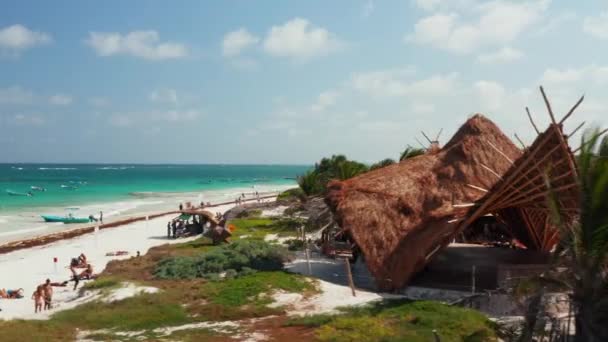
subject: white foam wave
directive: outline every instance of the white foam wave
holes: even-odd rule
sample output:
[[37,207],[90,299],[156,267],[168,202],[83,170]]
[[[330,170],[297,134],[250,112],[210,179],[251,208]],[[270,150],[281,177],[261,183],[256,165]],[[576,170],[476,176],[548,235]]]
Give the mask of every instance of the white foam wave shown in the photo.
[[0,232],[0,236],[4,236],[19,235],[21,234],[34,232],[41,231],[48,229],[48,226],[37,226],[39,227],[28,228],[30,229],[25,229],[13,230],[4,232]]
[[132,166],[122,166],[120,167],[109,166],[105,167],[101,167],[96,169],[99,170],[120,170],[133,169],[136,167]]
[[77,168],[63,167],[57,167],[53,168],[49,167],[41,167],[37,169],[40,170],[77,170]]

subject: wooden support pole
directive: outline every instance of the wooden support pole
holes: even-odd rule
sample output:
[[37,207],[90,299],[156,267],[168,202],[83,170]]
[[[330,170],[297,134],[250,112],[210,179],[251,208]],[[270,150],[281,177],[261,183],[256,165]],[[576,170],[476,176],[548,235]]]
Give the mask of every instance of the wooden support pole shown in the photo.
[[553,124],[557,124],[556,120],[554,115],[549,101],[546,95],[542,86],[539,87],[544,101],[548,111]]
[[441,128],[437,135],[435,140],[438,141],[439,141],[439,138],[443,130],[443,128]]
[[580,125],[575,128],[571,133],[567,135],[567,139],[570,139],[578,130],[584,126],[586,122],[584,120]]
[[349,285],[351,289],[353,297],[356,297],[356,295],[354,283],[351,270],[349,258],[344,258],[346,268],[348,277]]
[[422,148],[426,150],[428,148],[424,146],[418,139],[419,138],[415,138],[415,140],[419,143]]
[[582,103],[584,99],[584,94],[577,102],[564,117],[564,118],[561,119],[559,123],[560,125],[570,116],[571,116],[578,106]]
[[516,132],[514,135],[515,137],[522,146],[522,147],[525,151],[527,148],[527,146],[525,144],[520,138],[517,134]]
[[423,134],[423,135],[427,140],[431,145],[433,143],[423,131],[420,132]]
[[541,133],[535,124],[533,120],[530,112],[528,107],[525,107],[525,109],[527,113],[527,115],[531,123],[537,134],[538,135]]
[[476,293],[476,266],[474,265],[472,266],[471,281],[471,293],[474,294]]

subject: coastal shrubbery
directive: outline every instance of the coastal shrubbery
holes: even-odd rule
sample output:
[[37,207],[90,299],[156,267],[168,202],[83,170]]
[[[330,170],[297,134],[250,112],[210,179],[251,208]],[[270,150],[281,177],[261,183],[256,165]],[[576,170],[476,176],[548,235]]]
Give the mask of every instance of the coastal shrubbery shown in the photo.
[[230,244],[221,246],[199,256],[191,257],[172,257],[161,260],[156,267],[154,274],[158,279],[191,279],[198,278],[217,279],[222,277],[231,278],[241,275],[253,273],[257,271],[270,271],[281,270],[288,256],[285,248],[259,240],[238,240]]
[[[314,169],[310,170],[298,177],[298,184],[303,193],[307,196],[321,195],[325,193],[327,185],[330,180],[346,180],[366,172],[388,166],[397,162],[390,157],[373,164],[369,168],[366,164],[353,160],[349,160],[345,155],[334,155],[329,158],[323,158],[320,162],[316,163]],[[411,147],[407,147],[400,155],[399,162],[425,153],[424,149],[415,148]]]

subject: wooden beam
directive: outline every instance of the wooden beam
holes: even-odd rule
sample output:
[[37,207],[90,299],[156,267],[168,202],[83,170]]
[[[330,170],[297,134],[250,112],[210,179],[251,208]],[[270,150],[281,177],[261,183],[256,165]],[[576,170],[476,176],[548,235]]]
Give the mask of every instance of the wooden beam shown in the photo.
[[525,109],[527,113],[527,115],[531,123],[537,134],[538,135],[541,133],[535,124],[533,120],[530,112],[528,107],[525,107]]
[[584,126],[586,122],[584,120],[580,125],[575,128],[571,133],[567,135],[567,139],[570,139],[578,130]]
[[477,190],[484,192],[489,192],[489,190],[483,188],[470,184],[466,184],[466,186],[470,187]]
[[518,133],[514,133],[514,135],[515,137],[522,146],[525,151],[527,148],[527,147],[523,141],[521,140],[517,134]]
[[477,203],[466,203],[462,204],[452,204],[452,206],[457,208],[464,207],[472,207],[478,205]]
[[560,125],[570,116],[571,116],[578,106],[582,103],[584,99],[584,95],[583,95],[564,117],[564,118],[561,119],[559,123]]
[[553,124],[557,124],[556,120],[554,115],[549,101],[546,95],[542,86],[539,87],[544,101],[550,116]]
[[415,137],[415,140],[419,143],[422,148],[426,150],[428,148],[426,147],[418,140],[419,139]]
[[438,141],[439,141],[439,138],[443,130],[443,128],[441,128],[437,135],[435,140]]
[[432,143],[434,142],[430,140],[426,134],[422,131],[421,132],[423,135],[427,140],[431,145]]
[[502,176],[495,171],[490,168],[482,163],[480,163],[480,166],[485,169],[487,170],[494,175],[499,179],[502,180]]
[[495,150],[502,156],[512,164],[513,164],[513,160],[512,160],[505,154],[493,144],[488,140],[486,139],[484,140]]

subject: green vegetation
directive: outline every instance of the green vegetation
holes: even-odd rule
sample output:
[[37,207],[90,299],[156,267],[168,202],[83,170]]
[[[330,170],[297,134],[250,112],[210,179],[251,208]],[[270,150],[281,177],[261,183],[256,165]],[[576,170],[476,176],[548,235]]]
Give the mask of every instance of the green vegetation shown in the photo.
[[272,303],[271,298],[265,295],[273,290],[283,290],[288,292],[305,293],[312,293],[315,289],[314,285],[303,276],[292,274],[280,271],[278,272],[260,272],[233,279],[232,281],[214,281],[208,282],[203,285],[202,290],[209,301],[214,304],[236,307],[250,304],[259,305],[266,305]]
[[400,160],[401,161],[414,157],[425,154],[425,150],[420,148],[407,147],[400,155],[399,161]]
[[283,266],[283,262],[287,260],[287,256],[286,249],[280,246],[273,245],[261,240],[238,240],[230,244],[220,246],[196,257],[172,257],[161,260],[156,267],[154,274],[158,279],[186,279],[203,278],[214,279],[224,272],[228,278],[243,273],[250,273],[257,270],[264,271],[270,271],[281,270]]
[[70,326],[59,324],[52,320],[48,321],[28,320],[21,320],[1,321],[0,319],[0,339],[5,342],[41,341],[56,342],[73,341],[76,337],[76,331]]
[[91,282],[86,283],[82,288],[86,290],[92,290],[107,289],[114,288],[119,286],[121,282],[116,278],[112,277],[101,277]]
[[244,236],[248,239],[264,239],[267,234],[276,234],[281,237],[296,236],[298,228],[305,224],[305,220],[296,218],[282,218],[278,219],[272,218],[254,218],[252,219],[234,219],[229,222],[229,226],[233,225],[235,229],[232,233],[232,238],[240,238]]
[[[545,276],[554,284],[558,284],[564,289],[572,291],[573,310],[575,314],[577,341],[608,341],[608,299],[608,272],[606,272],[608,263],[608,190],[608,137],[599,142],[597,129],[583,136],[581,153],[578,158],[578,165],[581,196],[579,219],[572,221],[563,216],[564,211],[560,210],[560,203],[556,196],[549,196],[553,214],[553,220],[560,231],[560,241],[555,251],[555,268]],[[559,271],[560,267],[569,271]]]
[[387,158],[370,166],[370,171],[373,170],[385,167],[390,165],[395,164],[395,160],[391,159],[392,158]]
[[306,199],[306,195],[302,189],[298,187],[298,188],[289,189],[279,194],[277,198],[277,201],[292,201],[297,200],[302,201]]
[[496,337],[493,324],[482,314],[473,310],[459,308],[435,302],[423,301],[412,302],[404,300],[391,300],[368,306],[341,309],[341,315],[322,315],[308,316],[288,321],[287,325],[297,325],[313,327],[319,327],[316,332],[319,341],[399,341],[426,342],[435,340],[432,330],[436,330],[442,341],[496,341]]
[[298,178],[298,183],[303,192],[308,196],[321,194],[325,192],[328,182],[333,179],[344,180],[351,178],[368,171],[368,168],[365,164],[347,159],[344,155],[334,155],[330,158],[323,158],[320,162],[316,164],[314,169],[306,173]]
[[71,310],[62,311],[53,315],[53,321],[66,325],[71,325],[87,329],[99,329],[111,327],[120,330],[132,330],[153,329],[158,327],[184,324],[194,321],[178,301],[170,300],[163,295],[151,294],[143,294],[112,303],[92,302],[81,305]]

